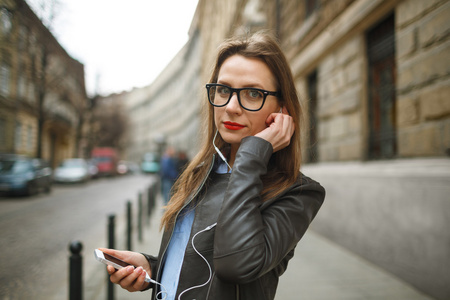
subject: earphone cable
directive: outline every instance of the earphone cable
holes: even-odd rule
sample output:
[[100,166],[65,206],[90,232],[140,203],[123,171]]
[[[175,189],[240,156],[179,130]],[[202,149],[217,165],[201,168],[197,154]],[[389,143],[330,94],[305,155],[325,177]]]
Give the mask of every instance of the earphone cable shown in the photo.
[[217,136],[218,132],[218,129],[217,129],[213,140],[213,144],[214,148],[223,161],[225,162],[229,169],[230,170],[232,169],[228,163],[226,159],[223,155],[222,153],[215,144],[215,140]]
[[178,299],[179,300],[181,300],[181,296],[185,293],[191,290],[202,287],[206,285],[211,281],[212,277],[212,272],[211,267],[206,258],[202,255],[200,253],[196,248],[194,244],[194,240],[196,236],[203,232],[207,231],[211,229],[217,225],[217,223],[215,223],[198,232],[194,235],[191,241],[192,246],[195,252],[204,260],[208,267],[209,271],[209,276],[208,280],[204,283],[203,284],[191,287],[185,290],[181,293],[179,294]]

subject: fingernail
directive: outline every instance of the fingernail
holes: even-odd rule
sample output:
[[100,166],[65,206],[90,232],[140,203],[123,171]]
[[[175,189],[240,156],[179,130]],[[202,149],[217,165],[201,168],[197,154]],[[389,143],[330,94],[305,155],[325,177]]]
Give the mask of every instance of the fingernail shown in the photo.
[[133,266],[129,266],[126,268],[128,273],[132,273],[134,271],[134,267]]
[[139,267],[135,269],[135,271],[138,275],[139,274],[143,271],[143,268],[141,267]]

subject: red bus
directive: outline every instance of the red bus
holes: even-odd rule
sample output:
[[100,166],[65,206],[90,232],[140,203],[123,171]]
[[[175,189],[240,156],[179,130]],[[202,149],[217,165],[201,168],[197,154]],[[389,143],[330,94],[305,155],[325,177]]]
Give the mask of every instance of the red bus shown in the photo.
[[92,150],[91,157],[98,169],[98,176],[113,176],[117,174],[117,169],[118,157],[117,152],[114,148],[104,147],[99,148],[95,148]]

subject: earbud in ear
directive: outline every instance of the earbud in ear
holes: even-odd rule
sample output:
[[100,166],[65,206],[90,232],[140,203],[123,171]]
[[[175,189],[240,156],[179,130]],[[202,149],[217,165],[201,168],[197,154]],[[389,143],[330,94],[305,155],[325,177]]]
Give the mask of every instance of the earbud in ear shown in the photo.
[[282,107],[280,107],[280,109],[279,113],[282,113]]

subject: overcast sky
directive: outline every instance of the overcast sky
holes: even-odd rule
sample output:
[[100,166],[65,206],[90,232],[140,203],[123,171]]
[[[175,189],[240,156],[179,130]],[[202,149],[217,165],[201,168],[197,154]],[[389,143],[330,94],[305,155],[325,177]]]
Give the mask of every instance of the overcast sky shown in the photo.
[[[93,95],[96,91],[104,95],[149,85],[158,75],[188,40],[188,32],[198,1],[197,0],[59,0],[60,4],[56,17],[53,31],[57,39],[70,55],[85,65],[86,88],[89,95]],[[27,0],[32,6],[47,0]]]

